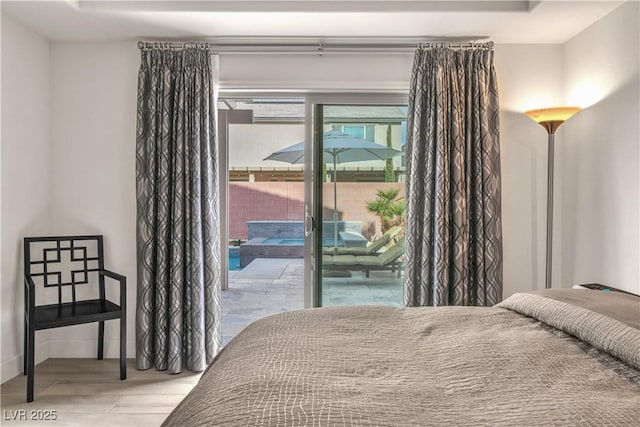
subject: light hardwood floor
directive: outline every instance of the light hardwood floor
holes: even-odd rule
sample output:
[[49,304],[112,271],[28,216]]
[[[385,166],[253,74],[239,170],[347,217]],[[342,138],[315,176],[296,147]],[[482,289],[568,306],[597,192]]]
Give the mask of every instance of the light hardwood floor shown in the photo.
[[[35,400],[31,403],[26,403],[26,377],[21,375],[1,385],[1,402],[2,412],[1,425],[30,426],[136,426],[159,426],[174,408],[195,385],[201,374],[185,371],[177,376],[153,369],[142,371],[135,369],[135,360],[128,360],[127,380],[119,381],[118,359],[48,359],[35,368]],[[56,411],[56,421],[33,420],[32,416],[44,416],[47,411]],[[27,420],[10,420],[25,413]]]

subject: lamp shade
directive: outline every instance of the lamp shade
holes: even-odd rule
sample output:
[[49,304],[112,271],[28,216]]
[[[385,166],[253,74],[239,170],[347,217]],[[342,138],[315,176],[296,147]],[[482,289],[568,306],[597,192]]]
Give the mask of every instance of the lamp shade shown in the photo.
[[550,133],[554,133],[557,128],[581,109],[578,107],[552,107],[554,108],[549,108],[526,111],[524,114],[544,127]]
[[555,107],[553,108],[549,108],[526,111],[525,114],[530,118],[539,123],[546,121],[566,121],[581,109],[578,107]]

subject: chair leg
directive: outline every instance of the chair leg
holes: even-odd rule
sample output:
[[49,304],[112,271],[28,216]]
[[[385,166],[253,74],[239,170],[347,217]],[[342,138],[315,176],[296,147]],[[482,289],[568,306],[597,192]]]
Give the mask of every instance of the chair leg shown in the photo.
[[120,379],[125,381],[126,377],[126,321],[123,315],[120,319]]
[[25,315],[24,328],[24,336],[23,343],[24,347],[23,358],[23,375],[27,376],[27,356],[29,351],[28,340],[28,326],[27,321]]
[[97,359],[99,360],[103,360],[104,348],[104,321],[100,321],[98,327],[98,342]]
[[35,339],[35,331],[32,327],[28,327],[28,349],[26,357],[27,357],[27,402],[32,402],[34,399],[34,361]]

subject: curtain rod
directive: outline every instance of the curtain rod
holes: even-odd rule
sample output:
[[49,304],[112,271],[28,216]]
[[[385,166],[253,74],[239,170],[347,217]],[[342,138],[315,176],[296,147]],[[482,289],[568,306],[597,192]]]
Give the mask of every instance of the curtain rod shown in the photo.
[[[341,54],[402,53],[412,52],[420,46],[447,46],[453,48],[493,48],[493,42],[453,42],[433,40],[429,41],[374,43],[363,43],[351,42],[347,43],[329,42],[299,43],[288,42],[284,43],[235,43],[223,42],[219,43],[211,42],[177,42],[139,41],[138,46],[141,50],[159,48],[180,50],[189,47],[207,47],[215,53],[236,54],[245,54],[249,53],[258,54]],[[473,39],[475,40],[489,38],[484,36]]]

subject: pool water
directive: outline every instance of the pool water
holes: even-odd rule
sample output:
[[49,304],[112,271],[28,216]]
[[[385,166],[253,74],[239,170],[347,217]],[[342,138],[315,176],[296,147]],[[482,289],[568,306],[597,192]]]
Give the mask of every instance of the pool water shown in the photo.
[[240,270],[240,257],[239,253],[231,253],[230,251],[229,256],[229,261],[228,266],[229,264],[229,270]]

